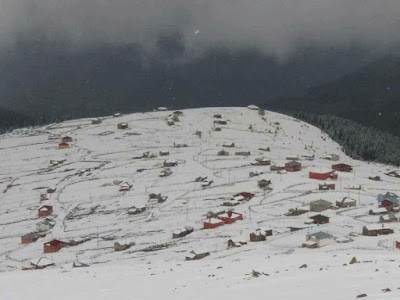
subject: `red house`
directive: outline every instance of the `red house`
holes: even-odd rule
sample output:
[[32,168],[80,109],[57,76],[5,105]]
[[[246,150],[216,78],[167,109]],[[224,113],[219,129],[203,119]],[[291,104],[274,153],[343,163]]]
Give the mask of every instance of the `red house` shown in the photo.
[[67,149],[71,146],[68,144],[69,143],[63,142],[59,144],[58,147],[60,149]]
[[285,164],[285,170],[288,172],[292,172],[301,171],[302,165],[301,167],[301,163],[298,162],[293,160],[294,161],[289,162]]
[[309,177],[310,179],[323,180],[331,179],[334,180],[338,179],[338,175],[333,171],[310,171],[309,173]]
[[396,248],[399,249],[400,249],[400,242],[398,241],[396,241],[395,244]]
[[41,236],[37,233],[36,232],[32,232],[21,236],[21,244],[27,244],[36,242]]
[[231,211],[227,211],[229,212],[219,215],[217,218],[223,221],[223,222],[227,224],[231,224],[239,220],[243,220],[243,216],[242,214]]
[[50,253],[57,252],[61,249],[65,247],[67,243],[59,240],[54,239],[56,240],[49,241],[51,242],[44,243],[44,253]]
[[342,163],[338,163],[340,164],[336,164],[332,165],[332,169],[336,171],[345,172],[352,172],[353,170],[352,166]]
[[391,201],[387,199],[383,200],[380,204],[379,207],[383,207],[387,208],[392,206],[394,203]]
[[45,205],[41,207],[38,210],[38,215],[39,219],[41,217],[45,217],[51,215],[53,212],[53,207],[49,205]]
[[206,229],[213,229],[218,227],[225,224],[224,223],[222,220],[215,218],[211,218],[204,221],[203,222],[203,228]]

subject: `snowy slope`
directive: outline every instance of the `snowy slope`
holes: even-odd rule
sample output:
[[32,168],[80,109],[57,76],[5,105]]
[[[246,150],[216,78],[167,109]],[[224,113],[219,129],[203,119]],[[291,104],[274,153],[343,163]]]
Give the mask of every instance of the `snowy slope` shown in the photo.
[[[373,299],[398,299],[400,293],[394,279],[398,274],[400,259],[393,243],[400,239],[398,222],[385,225],[395,230],[394,234],[375,237],[360,236],[363,226],[379,223],[379,217],[367,215],[369,210],[377,207],[376,195],[389,191],[400,194],[399,179],[384,175],[392,167],[355,161],[343,154],[339,146],[317,128],[284,115],[268,112],[262,118],[256,111],[245,108],[205,108],[184,111],[174,126],[168,126],[166,119],[172,112],[166,111],[143,113],[104,118],[102,124],[92,125],[89,119],[74,120],[35,129],[20,129],[0,137],[0,189],[0,271],[0,294],[2,299],[42,298],[43,290],[51,294],[58,293],[61,299],[111,299],[158,299],[167,295],[167,299],[216,299],[228,294],[231,299],[241,299],[250,294],[259,300],[273,294],[273,299],[319,299],[323,293],[325,299],[352,299],[363,292]],[[307,206],[312,200],[324,199],[333,203],[349,196],[357,201],[357,207],[323,211],[331,223],[323,225],[304,225],[310,216],[317,214],[312,212],[297,216],[285,216],[289,209]],[[202,229],[207,212],[227,210],[222,204],[240,192],[252,192],[256,197],[232,208],[243,215],[244,220],[209,230]],[[340,173],[334,191],[318,191],[318,184],[325,182],[308,178],[308,170],[331,167],[334,162],[322,158],[332,153],[340,155],[340,161],[352,165],[353,173]],[[39,220],[37,209],[43,205],[53,205],[55,225],[46,236],[31,244],[21,245],[21,236],[34,231]],[[354,240],[348,243],[336,243],[317,249],[302,249],[306,234],[323,230],[337,238]],[[285,165],[287,156],[298,156],[303,168],[300,172],[278,174],[271,171],[269,166],[254,166],[255,159],[265,157],[277,165]],[[78,245],[64,248],[55,253],[43,254],[43,244],[53,239],[68,241],[86,240]],[[42,270],[20,271],[31,259],[44,257],[53,261],[56,265]],[[264,242],[250,243],[249,234],[259,228],[272,228],[274,234]],[[189,251],[210,251],[210,256],[198,261],[184,261]],[[172,231],[191,225],[195,231],[183,238],[172,239]],[[177,162],[177,166],[170,167],[173,173],[167,177],[159,177],[165,160]],[[73,140],[69,149],[58,150],[59,137],[70,136]],[[249,243],[239,248],[227,249],[228,239],[240,239]],[[168,198],[162,203],[148,202],[149,193],[160,193]],[[259,179],[271,180],[271,190],[263,191],[256,185]],[[135,242],[128,250],[115,252],[114,244]],[[47,201],[40,201],[40,195],[48,188],[57,188]],[[146,207],[146,211],[136,215],[126,213],[131,206]],[[221,114],[228,125],[213,125],[214,114]],[[77,261],[88,263],[90,267],[81,269],[65,267]],[[131,190],[120,193],[117,181],[132,184]],[[195,180],[199,175],[213,181],[207,188]],[[235,143],[235,148],[224,148],[230,155],[217,156],[223,145]],[[253,270],[269,274],[254,278],[247,274]],[[139,158],[148,150],[158,155],[153,158]],[[117,129],[117,123],[126,122],[130,128],[125,130]],[[51,167],[50,160],[65,160],[63,164]],[[9,283],[18,281],[25,289],[16,289]],[[264,172],[260,176],[249,178],[250,171]],[[251,151],[249,156],[233,155],[238,151]],[[383,181],[375,182],[367,178],[380,175]],[[355,255],[360,264],[347,265]],[[308,227],[291,233],[288,227]],[[315,160],[306,160],[303,155],[315,155]],[[169,156],[159,156],[159,151],[169,152]],[[361,184],[361,190],[347,189]],[[390,288],[392,292],[382,293],[383,288]],[[270,153],[258,149],[270,147]],[[174,143],[188,145],[174,148]],[[215,126],[221,127],[222,131],[213,131]],[[302,264],[307,264],[308,268],[298,269]],[[202,131],[201,138],[195,132]]]

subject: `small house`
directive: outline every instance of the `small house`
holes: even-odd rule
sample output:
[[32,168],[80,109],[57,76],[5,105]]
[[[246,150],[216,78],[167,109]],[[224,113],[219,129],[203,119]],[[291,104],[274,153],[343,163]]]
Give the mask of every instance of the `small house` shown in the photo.
[[173,114],[175,116],[180,117],[178,116],[183,116],[183,112],[181,111],[174,111]]
[[52,253],[57,252],[63,248],[67,245],[67,243],[56,239],[53,240],[49,242],[45,243],[44,244],[44,253]]
[[172,233],[172,237],[173,239],[180,238],[184,237],[194,232],[194,228],[189,226],[185,226],[183,229],[179,229],[175,231]]
[[382,203],[386,200],[390,202],[391,203],[399,203],[399,196],[396,194],[391,192],[387,192],[384,194],[379,194],[377,198],[378,204],[379,206],[383,206]]
[[214,114],[213,117],[219,119],[223,118],[222,117],[221,114]]
[[324,157],[321,158],[332,161],[339,161],[340,157],[339,155],[335,154],[330,154]]
[[165,202],[168,197],[169,196],[162,196],[160,192],[159,194],[152,193],[149,196],[149,201],[153,199],[155,199],[158,203],[162,203]]
[[43,258],[37,258],[30,261],[30,268],[25,268],[28,269],[43,269],[50,266],[54,266],[55,265],[54,262],[48,259],[41,257]]
[[256,158],[255,161],[257,162],[252,164],[255,165],[261,165],[263,166],[272,164],[270,163],[272,162],[268,159],[264,157],[260,157],[262,158]]
[[310,204],[310,211],[315,212],[319,212],[332,208],[332,203],[328,201],[321,199],[319,200],[311,201]]
[[223,202],[222,206],[223,205],[224,206],[231,207],[235,206],[240,205],[240,202],[236,200],[230,200]]
[[227,121],[222,119],[218,119],[220,120],[214,120],[213,122],[214,124],[223,125],[227,125]]
[[229,154],[229,152],[224,150],[224,149],[220,151],[216,154],[219,156],[228,156]]
[[362,235],[367,236],[372,236],[385,235],[394,233],[394,231],[390,228],[384,226],[384,224],[381,225],[375,224],[373,225],[364,226],[362,230]]
[[68,136],[66,136],[61,139],[62,143],[69,143],[73,141],[72,137]]
[[395,214],[391,213],[388,213],[390,214],[380,216],[379,218],[379,222],[382,223],[387,223],[398,222],[399,220],[399,219]]
[[130,191],[130,190],[132,187],[132,185],[126,182],[124,182],[120,184],[119,187],[119,192],[125,192]]
[[271,165],[270,167],[270,171],[279,171],[277,172],[284,170],[285,170],[285,166],[283,166]]
[[285,164],[285,170],[288,172],[292,172],[301,171],[302,165],[301,167],[301,163],[298,162],[293,160],[294,161],[289,162]]
[[332,169],[336,171],[345,172],[351,172],[353,171],[353,167],[347,164],[341,163],[337,164],[332,165]]
[[53,211],[53,206],[47,205],[45,205],[41,207],[38,210],[38,216],[39,218],[44,217],[51,215],[52,215]]
[[268,187],[271,183],[271,181],[270,180],[262,179],[258,181],[258,187],[262,189],[264,189],[268,188]]
[[251,110],[259,110],[259,107],[255,105],[251,104],[252,105],[248,105],[247,108]]
[[336,171],[328,170],[324,170],[320,169],[322,170],[314,170],[309,172],[309,178],[312,179],[321,180],[325,180],[329,179],[334,180],[338,179],[338,175],[334,172]]
[[329,223],[329,220],[330,218],[326,216],[319,214],[317,215],[309,217],[311,218],[309,219],[313,220],[313,224],[317,224],[320,225]]
[[93,125],[97,125],[102,123],[102,120],[98,118],[94,119],[91,121],[92,126]]
[[223,147],[230,148],[234,148],[235,147],[235,143],[232,142],[231,144],[223,144]]
[[231,239],[229,239],[228,242],[228,249],[233,248],[241,247],[242,246],[247,244],[247,242],[243,241],[235,241]]
[[21,236],[21,244],[27,244],[36,242],[39,238],[45,236],[40,234],[36,232],[32,232]]
[[44,201],[49,200],[49,194],[47,193],[41,193],[40,196],[40,201]]
[[250,233],[250,242],[255,242],[266,241],[267,236],[266,233],[262,233],[261,231],[258,231]]
[[115,242],[114,245],[114,251],[123,251],[130,248],[132,246],[136,244],[134,242],[130,243],[126,243],[122,244],[118,242]]
[[369,211],[369,215],[382,215],[387,214],[390,212],[384,207],[379,207],[381,208],[377,208],[371,209]]
[[174,167],[178,165],[178,162],[176,161],[169,161],[165,160],[163,163],[163,167],[167,168],[172,167]]
[[202,259],[210,255],[211,254],[207,251],[192,251],[186,256],[186,260],[189,261]]
[[159,151],[159,155],[162,156],[168,156],[170,154],[169,151]]
[[[236,194],[235,194],[233,198],[231,199],[235,200],[242,201],[248,201],[252,199],[255,195],[255,194],[247,192],[241,192]],[[240,200],[239,199],[240,196]]]
[[216,218],[210,218],[204,221],[203,222],[203,228],[206,229],[212,229],[216,228],[225,224],[223,220]]
[[147,208],[145,207],[136,207],[134,206],[130,208],[127,211],[127,213],[130,215],[136,215],[146,211]]
[[218,216],[217,218],[221,220],[226,224],[231,224],[239,220],[243,220],[243,215],[239,213],[231,211],[229,211],[225,213]]
[[173,173],[171,169],[167,168],[162,170],[161,169],[159,176],[160,177],[165,177],[169,176]]
[[302,207],[301,208],[289,209],[288,213],[285,214],[285,216],[298,216],[306,213],[310,210]]
[[47,218],[42,221],[36,224],[36,231],[39,232],[44,232],[49,230],[54,227],[55,223],[55,221]]
[[124,130],[128,128],[128,124],[124,122],[120,123],[118,123],[117,126],[118,129]]
[[335,185],[334,183],[330,183],[330,184],[325,183],[323,184],[319,184],[318,189],[321,190],[335,190]]
[[316,233],[308,234],[306,237],[306,241],[307,242],[303,243],[303,247],[310,248],[318,248],[331,244],[335,243],[335,240],[333,236],[327,233],[321,231]]
[[381,181],[381,180],[380,176],[371,176],[367,178],[374,181]]
[[356,207],[356,200],[352,199],[348,197],[344,197],[341,201],[336,201],[336,206],[340,208],[355,207]]
[[58,146],[59,149],[66,149],[70,148],[70,145],[68,143],[62,142],[63,143],[59,143]]
[[240,156],[247,156],[251,155],[250,151],[237,151],[236,153],[235,151],[235,155]]
[[298,155],[290,155],[286,157],[286,160],[292,161],[296,161],[300,159],[299,158]]

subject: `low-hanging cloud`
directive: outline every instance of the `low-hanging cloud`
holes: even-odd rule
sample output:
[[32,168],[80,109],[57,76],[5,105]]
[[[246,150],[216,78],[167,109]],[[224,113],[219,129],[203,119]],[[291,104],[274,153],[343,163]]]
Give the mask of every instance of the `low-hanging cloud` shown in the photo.
[[400,0],[211,0],[0,0],[0,47],[12,44],[19,36],[36,36],[52,40],[61,39],[67,41],[71,48],[90,47],[100,43],[115,44],[138,44],[151,51],[157,48],[157,42],[162,35],[178,34],[184,47],[186,55],[195,55],[211,47],[226,47],[233,50],[240,50],[246,48],[257,48],[266,53],[282,56],[291,52],[300,44],[329,47],[348,47],[355,44],[374,50],[395,50],[400,43],[398,32],[400,25]]

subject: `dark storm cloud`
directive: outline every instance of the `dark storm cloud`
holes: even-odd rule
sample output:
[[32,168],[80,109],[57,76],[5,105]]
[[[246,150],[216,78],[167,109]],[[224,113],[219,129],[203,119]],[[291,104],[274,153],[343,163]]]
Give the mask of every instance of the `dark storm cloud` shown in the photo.
[[289,53],[300,43],[325,46],[346,47],[354,43],[373,49],[395,49],[399,43],[400,13],[400,0],[214,0],[0,0],[0,45],[7,45],[13,42],[17,36],[36,35],[50,39],[62,39],[68,41],[72,48],[86,47],[99,43],[110,43],[114,44],[137,43],[152,51],[160,45],[171,47],[165,39],[160,41],[160,37],[178,36],[186,54],[195,55],[210,47],[227,47],[234,50],[238,50],[249,47],[256,47],[265,52],[283,55]]

